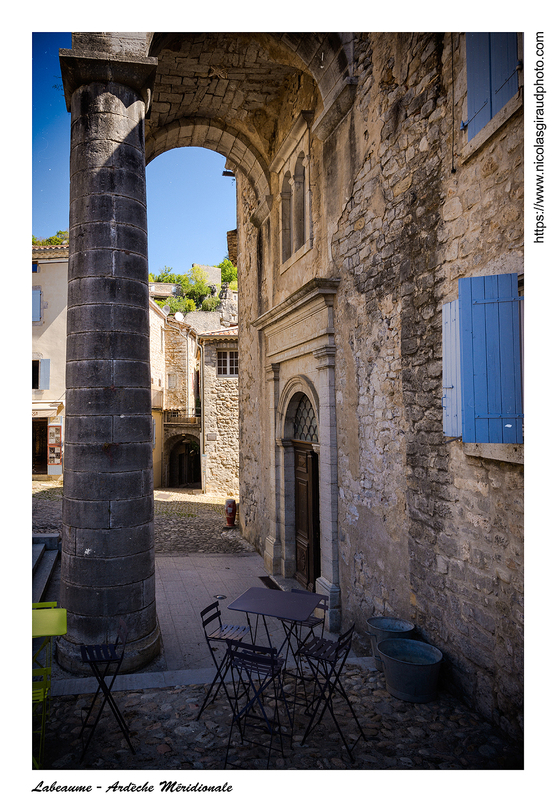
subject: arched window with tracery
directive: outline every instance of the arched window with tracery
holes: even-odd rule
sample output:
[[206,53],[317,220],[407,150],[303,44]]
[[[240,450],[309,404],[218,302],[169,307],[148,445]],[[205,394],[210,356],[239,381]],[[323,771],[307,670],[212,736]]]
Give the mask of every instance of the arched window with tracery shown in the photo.
[[295,412],[293,423],[293,439],[308,442],[318,443],[318,425],[315,413],[312,405],[309,399],[306,395],[302,395],[297,405]]
[[304,154],[300,154],[297,159],[294,174],[293,201],[292,207],[294,252],[298,250],[304,245],[306,238],[306,218],[305,207],[306,183],[305,168],[304,164],[305,160]]
[[281,218],[282,240],[282,262],[287,261],[292,254],[292,195],[291,176],[288,171],[283,179],[281,197]]

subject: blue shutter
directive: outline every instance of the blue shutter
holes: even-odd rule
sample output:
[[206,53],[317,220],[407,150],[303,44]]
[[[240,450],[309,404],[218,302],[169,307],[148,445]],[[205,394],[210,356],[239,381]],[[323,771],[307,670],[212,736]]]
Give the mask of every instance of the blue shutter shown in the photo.
[[39,378],[39,389],[45,390],[50,389],[50,359],[40,359]]
[[460,342],[462,398],[462,438],[464,442],[489,443],[522,443],[523,407],[522,397],[520,319],[517,274],[499,275],[459,279]]
[[32,321],[41,321],[41,289],[32,289]]
[[517,45],[517,33],[466,33],[467,84],[467,114],[468,140],[472,139],[503,107],[518,92],[518,81],[517,66],[518,62]]
[[490,85],[490,58],[489,33],[466,33],[467,84],[467,106],[468,140],[472,139],[488,122],[491,118]]
[[503,107],[518,91],[518,80],[517,65],[518,61],[517,44],[517,33],[490,33],[491,63],[492,116],[499,112]]
[[442,310],[442,375],[443,393],[442,397],[443,419],[443,431],[446,436],[457,437],[462,435],[461,412],[460,346],[459,335],[459,302],[457,300],[443,305]]

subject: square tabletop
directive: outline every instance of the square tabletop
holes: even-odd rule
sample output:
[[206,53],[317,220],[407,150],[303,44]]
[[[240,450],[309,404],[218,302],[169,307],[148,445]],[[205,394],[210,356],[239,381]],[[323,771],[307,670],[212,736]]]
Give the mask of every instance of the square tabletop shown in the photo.
[[43,637],[48,637],[67,634],[67,609],[55,607],[56,608],[41,608],[32,610],[32,638]]
[[228,609],[243,612],[301,622],[307,620],[321,600],[328,597],[315,593],[295,593],[261,587],[251,587],[228,605]]

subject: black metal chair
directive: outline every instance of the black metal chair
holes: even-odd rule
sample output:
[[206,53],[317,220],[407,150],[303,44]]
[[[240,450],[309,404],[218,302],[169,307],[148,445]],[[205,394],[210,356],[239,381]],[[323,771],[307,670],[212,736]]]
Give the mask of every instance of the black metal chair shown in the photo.
[[[293,633],[296,639],[297,645],[297,652],[320,627],[320,637],[324,637],[324,630],[326,618],[326,614],[328,610],[328,599],[326,598],[320,600],[315,609],[315,613],[305,621],[299,622],[294,622]],[[301,594],[310,595],[311,591],[293,588],[292,587],[291,592]]]
[[[95,645],[81,645],[81,657],[84,664],[89,665],[98,682],[98,686],[90,706],[84,709],[87,713],[82,725],[80,738],[88,727],[91,731],[82,751],[81,760],[82,762],[106,703],[108,703],[121,730],[133,754],[135,754],[135,750],[131,742],[129,730],[112,694],[112,688],[121,666],[124,656],[128,630],[124,620],[120,618],[115,643]],[[102,691],[102,700],[94,722],[88,723],[98,697]],[[112,666],[110,684],[106,684],[106,678]]]
[[[282,723],[280,715],[280,703],[283,704],[289,723],[291,740],[293,724],[284,692],[282,678],[284,659],[277,657],[277,649],[273,647],[264,647],[253,644],[242,644],[236,647],[229,645],[228,651],[233,687],[232,710],[233,712],[224,764],[224,769],[227,764],[234,726],[238,727],[242,744],[245,742],[262,746],[261,735],[269,735],[267,767],[269,767],[271,753],[275,739],[279,738],[280,749],[283,757],[283,740]],[[250,731],[254,734],[251,738],[247,736]]]
[[[326,710],[328,709],[352,762],[354,760],[352,752],[360,738],[366,739],[353,707],[341,682],[341,674],[351,647],[352,638],[355,627],[355,623],[350,629],[340,636],[337,641],[314,637],[303,645],[297,654],[308,661],[315,681],[313,699],[308,705],[309,722],[307,726],[301,743],[303,745],[310,734],[320,723]],[[346,701],[360,734],[350,748],[334,712],[333,702],[336,692]]]
[[[197,716],[197,721],[208,704],[214,702],[221,688],[227,692],[224,680],[230,664],[230,651],[227,644],[239,644],[246,635],[250,634],[250,627],[232,624],[222,624],[221,613],[218,600],[201,611],[201,620],[206,641],[216,668],[216,674],[207,693]],[[226,651],[219,663],[214,652],[213,643],[220,643],[226,647]],[[211,695],[218,680],[218,685],[211,700]],[[230,704],[232,700],[228,697]]]

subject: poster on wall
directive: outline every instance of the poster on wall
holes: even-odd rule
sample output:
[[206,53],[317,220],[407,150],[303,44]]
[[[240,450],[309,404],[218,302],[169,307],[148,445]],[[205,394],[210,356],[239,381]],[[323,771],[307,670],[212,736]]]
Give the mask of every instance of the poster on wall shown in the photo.
[[61,426],[57,425],[49,425],[48,430],[48,465],[59,465],[62,461],[62,443]]

